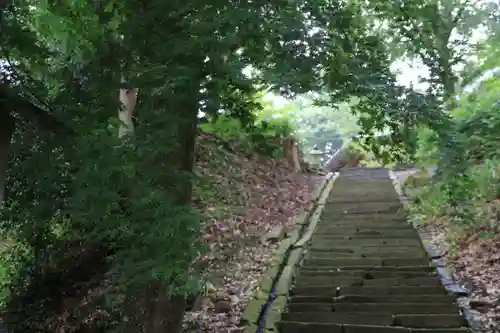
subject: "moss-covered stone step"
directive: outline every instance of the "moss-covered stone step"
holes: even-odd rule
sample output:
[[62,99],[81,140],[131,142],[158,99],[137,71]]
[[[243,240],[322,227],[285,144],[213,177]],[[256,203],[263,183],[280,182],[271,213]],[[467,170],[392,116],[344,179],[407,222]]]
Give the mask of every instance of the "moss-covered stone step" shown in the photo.
[[378,274],[401,273],[405,274],[410,273],[420,272],[430,274],[435,274],[436,272],[435,268],[431,266],[427,265],[418,265],[416,266],[387,266],[383,267],[365,266],[359,266],[355,267],[349,266],[339,267],[317,266],[312,266],[306,267],[302,266],[299,271],[300,274],[306,274],[309,272],[316,274],[320,274],[334,272],[341,272],[345,273],[350,271],[357,272],[363,271],[364,272],[370,272],[370,274]]
[[413,329],[401,327],[380,326],[349,324],[315,323],[308,323],[293,321],[281,321],[278,325],[278,329],[279,333],[470,333],[469,329],[465,327],[446,329]]
[[343,192],[338,190],[344,189],[354,191],[356,190],[361,191],[368,191],[372,189],[375,190],[380,189],[380,191],[384,190],[389,191],[394,191],[394,187],[391,180],[387,179],[372,179],[368,181],[365,179],[360,179],[361,175],[357,176],[353,178],[340,175],[336,180],[334,188],[334,192]]
[[326,276],[313,276],[307,277],[296,278],[295,287],[312,286],[384,286],[440,286],[442,281],[437,277],[415,278],[390,278],[368,279],[361,277],[348,277],[338,276],[334,277]]
[[348,232],[364,230],[365,229],[381,231],[385,231],[385,229],[396,230],[410,230],[414,228],[403,221],[385,222],[368,221],[362,222],[364,221],[353,222],[349,220],[342,221],[341,219],[336,221],[328,222],[320,222],[316,228],[316,232],[320,233],[329,232],[333,232],[337,233],[342,232]]
[[296,279],[311,277],[317,277],[321,278],[325,277],[329,278],[340,277],[357,277],[365,279],[395,278],[435,278],[439,277],[437,273],[429,267],[425,266],[426,270],[407,271],[397,270],[383,271],[385,270],[372,270],[368,269],[362,270],[338,270],[334,269],[330,270],[310,270],[300,269],[296,275]]
[[318,287],[331,289],[335,289],[340,287],[351,286],[363,286],[363,278],[346,278],[338,277],[340,278],[329,279],[331,280],[323,279],[316,279],[312,278],[304,279],[296,279],[295,283],[294,283],[293,287],[297,289],[314,287]]
[[295,302],[293,303],[289,303],[287,307],[288,312],[332,312],[334,311],[334,307],[332,302],[328,303],[321,303],[317,302],[307,303],[299,303]]
[[329,216],[333,214],[345,214],[343,215],[352,214],[395,214],[404,210],[402,203],[398,203],[393,205],[357,205],[345,205],[325,206],[324,211],[324,216]]
[[367,325],[390,326],[394,323],[394,319],[392,314],[368,313],[346,313],[324,312],[288,312],[282,314],[281,321],[288,321],[307,322],[316,323],[325,323],[348,324],[362,324]]
[[333,190],[325,202],[328,204],[357,203],[382,202],[397,202],[399,199],[397,192],[395,190],[385,186],[379,189],[370,187],[365,189],[357,189],[347,188],[344,186],[343,190],[340,186],[338,187],[334,187]]
[[349,169],[346,173],[342,172],[328,198],[324,203],[322,215],[301,263],[294,276],[294,284],[289,294],[288,304],[278,327],[279,333],[380,333],[401,332],[458,333],[467,332],[454,295],[449,295],[436,274],[436,268],[431,264],[417,232],[407,223],[406,213],[395,190],[387,169]]
[[319,312],[291,312],[282,314],[281,321],[296,321],[301,322],[326,323],[367,325],[386,326],[398,326],[410,328],[460,328],[466,325],[465,321],[461,315],[457,314],[398,314],[394,315],[389,313],[357,313]]
[[348,234],[356,232],[361,233],[373,233],[374,235],[378,235],[385,232],[392,231],[400,231],[404,230],[409,231],[416,231],[413,227],[407,224],[399,222],[382,225],[378,224],[380,223],[372,222],[366,223],[362,226],[348,222],[343,224],[338,223],[337,225],[333,224],[323,223],[325,224],[319,224],[315,232],[319,234],[325,233]]
[[383,227],[386,226],[409,225],[407,221],[407,216],[404,214],[373,214],[373,216],[368,214],[332,214],[330,215],[322,215],[320,220],[319,227],[326,226],[353,226],[357,227],[362,226],[370,227],[379,226]]
[[[364,195],[360,200],[353,200],[357,198],[351,196],[345,197],[343,202],[329,201],[327,200],[324,205],[325,210],[341,208],[349,210],[349,209],[366,208],[376,209],[381,208],[401,208],[402,204],[398,198],[394,198],[394,200],[386,201],[379,201],[380,195],[377,195],[372,197]],[[331,196],[328,198],[332,198]]]
[[370,223],[370,225],[376,224],[391,223],[395,222],[402,223],[406,223],[407,219],[407,214],[404,212],[399,212],[398,214],[390,213],[384,213],[362,214],[353,214],[337,213],[323,214],[321,220],[320,225],[324,223],[354,223]]
[[[343,242],[343,244],[336,244],[336,242],[331,242],[328,249],[320,247],[310,246],[307,250],[307,252],[320,252],[343,253],[353,253],[357,251],[361,251],[371,253],[375,252],[398,251],[408,251],[425,250],[420,241],[414,240],[408,240],[409,245],[403,244],[378,244],[374,245],[372,244],[364,244],[367,242],[363,242],[357,245],[355,242]],[[393,243],[391,238],[390,243]]]
[[361,232],[343,233],[330,232],[328,233],[315,233],[312,238],[313,243],[316,240],[320,241],[329,240],[346,239],[346,240],[377,239],[393,239],[395,238],[403,240],[406,239],[416,239],[416,232],[412,230],[388,230],[385,232],[380,232],[377,234],[374,232],[370,233],[364,232],[366,233]]
[[322,295],[318,295],[314,296],[315,295],[301,296],[294,296],[289,298],[288,303],[288,304],[295,303],[328,303],[333,304],[333,300],[337,298],[335,297]]
[[326,200],[326,204],[341,204],[364,203],[393,203],[399,201],[399,197],[394,190],[381,193],[376,190],[372,192],[372,196],[363,191],[361,196],[351,195],[344,195],[332,193]]
[[398,314],[458,314],[459,310],[457,305],[452,303],[332,303],[319,303],[319,302],[303,303],[293,302],[288,304],[287,308],[289,312],[329,312],[350,313],[354,312],[387,313],[395,315]]
[[434,286],[368,286],[346,285],[339,286],[333,285],[324,285],[320,286],[294,286],[289,293],[293,296],[313,296],[320,295],[336,297],[346,295],[359,295],[363,296],[374,295],[415,295],[446,294],[446,290],[442,285]]
[[307,258],[325,259],[333,258],[342,259],[351,259],[374,258],[380,258],[384,259],[395,258],[403,258],[407,257],[418,258],[428,258],[426,253],[422,248],[421,250],[407,251],[391,251],[389,250],[376,252],[372,252],[358,251],[351,253],[344,253],[318,252],[308,252],[306,255]]
[[316,235],[364,235],[374,237],[383,237],[386,235],[401,235],[405,237],[409,235],[415,237],[419,236],[416,230],[408,226],[401,225],[397,227],[381,228],[377,228],[375,223],[374,226],[369,228],[362,228],[350,226],[346,227],[323,228],[323,227],[317,229],[315,232]]
[[329,198],[343,198],[347,200],[351,200],[354,198],[373,199],[375,200],[379,197],[389,197],[397,195],[393,186],[391,189],[391,185],[385,184],[379,185],[378,187],[369,185],[364,188],[355,188],[348,184],[348,182],[337,182],[333,189]]
[[319,239],[314,237],[311,237],[317,241],[312,240],[311,249],[326,249],[334,247],[345,246],[381,246],[385,245],[402,246],[421,246],[420,240],[411,238],[402,239],[392,238],[382,239],[374,238],[340,239]]
[[[403,314],[459,314],[459,309],[457,305],[452,303],[346,303],[342,302],[340,303],[335,303],[333,307],[335,312],[359,312],[380,313]],[[313,304],[322,304],[320,303],[310,303]]]
[[454,304],[456,300],[456,296],[441,294],[439,295],[345,295],[333,298],[326,296],[294,296],[289,299],[289,303],[332,303],[332,299],[336,303],[350,302],[353,303],[402,303],[406,302],[411,303],[443,303]]
[[434,329],[430,328],[426,329],[415,329],[400,327],[383,327],[360,325],[343,325],[343,333],[470,333],[470,331],[467,327],[446,329]]
[[440,286],[393,286],[389,287],[381,286],[364,286],[360,287],[354,286],[346,286],[338,288],[338,296],[351,295],[360,295],[362,296],[375,295],[438,295],[447,294],[446,290],[443,286],[439,285]]
[[467,325],[467,323],[463,316],[459,314],[403,314],[394,316],[394,325],[411,328],[459,328]]
[[340,267],[351,266],[349,267],[376,266],[411,266],[424,265],[429,263],[428,258],[398,258],[390,259],[372,258],[350,259],[331,259],[309,258],[304,260],[304,267],[313,266],[321,266]]

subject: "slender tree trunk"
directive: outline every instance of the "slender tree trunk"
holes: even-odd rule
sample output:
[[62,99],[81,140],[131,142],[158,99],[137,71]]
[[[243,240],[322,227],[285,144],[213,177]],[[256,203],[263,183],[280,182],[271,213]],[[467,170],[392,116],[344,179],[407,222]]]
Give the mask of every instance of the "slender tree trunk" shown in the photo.
[[301,167],[299,155],[299,148],[297,143],[294,139],[293,142],[292,149],[293,167],[295,172],[299,172],[301,171]]
[[9,158],[10,147],[13,133],[15,128],[15,119],[3,106],[0,110],[0,208],[3,207],[4,202],[5,198],[5,189],[6,183],[7,169]]
[[[174,205],[181,206],[190,205],[192,196],[192,175],[194,166],[195,146],[197,132],[197,119],[199,104],[199,81],[193,80],[190,84],[179,87],[172,92],[169,97],[154,99],[151,104],[151,115],[141,115],[141,125],[134,134],[138,137],[145,135],[156,140],[167,140],[163,143],[170,146],[163,150],[147,163],[153,163],[156,169],[160,173],[157,179],[157,185],[171,197]],[[171,287],[167,281],[156,280],[145,286],[137,286],[130,290],[126,304],[129,322],[125,324],[126,329],[122,332],[131,333],[177,333],[181,331],[186,304],[186,299],[182,296],[168,296]],[[142,125],[147,131],[142,131]]]
[[[164,105],[171,119],[171,123],[175,125],[177,144],[173,150],[165,158],[165,163],[169,163],[167,167],[174,172],[169,172],[160,178],[162,188],[173,196],[176,205],[183,206],[190,205],[192,198],[192,178],[194,166],[196,136],[197,132],[197,125],[199,85],[195,84],[175,91],[175,100],[166,101]],[[177,333],[181,331],[186,305],[186,298],[182,296],[166,297],[170,287],[165,281],[159,281],[153,286],[154,300],[149,311],[149,327],[146,333],[162,333],[166,332]],[[164,127],[157,130],[165,131]]]
[[127,134],[133,134],[134,132],[133,116],[137,102],[138,92],[138,88],[126,89],[119,89],[119,100],[121,105],[120,109],[118,113],[118,117],[122,123],[120,124],[118,137],[122,137]]
[[299,172],[301,171],[301,167],[299,159],[299,153],[297,144],[295,140],[291,137],[288,137],[283,140],[284,152],[284,154],[285,158],[290,166],[295,170],[293,171]]

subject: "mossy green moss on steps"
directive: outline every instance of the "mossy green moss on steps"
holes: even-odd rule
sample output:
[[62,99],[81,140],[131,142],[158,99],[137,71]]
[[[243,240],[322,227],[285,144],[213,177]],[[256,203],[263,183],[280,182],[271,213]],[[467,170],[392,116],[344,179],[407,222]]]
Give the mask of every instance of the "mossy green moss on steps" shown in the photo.
[[277,330],[276,324],[281,320],[281,315],[285,310],[296,269],[300,262],[303,256],[304,246],[310,239],[313,230],[316,226],[330,189],[335,179],[335,175],[331,173],[324,177],[313,193],[311,202],[296,219],[295,228],[292,230],[279,236],[281,240],[277,250],[274,256],[270,262],[270,266],[267,272],[262,279],[257,290],[247,306],[242,318],[242,322],[245,326],[245,332],[250,333],[256,332],[263,306],[267,304],[272,288],[275,287],[275,294],[276,298],[272,301],[264,319],[264,328],[266,332],[272,332]]

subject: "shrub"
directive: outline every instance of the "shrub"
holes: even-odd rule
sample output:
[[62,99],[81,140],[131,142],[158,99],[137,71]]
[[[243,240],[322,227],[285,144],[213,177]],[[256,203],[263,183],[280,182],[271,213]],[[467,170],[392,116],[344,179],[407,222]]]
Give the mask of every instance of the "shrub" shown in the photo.
[[[413,215],[418,217],[418,221],[438,221],[445,224],[449,230],[454,230],[449,234],[480,233],[492,235],[499,231],[499,223],[498,204],[500,196],[500,142],[498,134],[500,130],[500,78],[493,78],[484,82],[474,91],[462,95],[457,107],[452,113],[452,123],[446,136],[439,138],[436,133],[427,128],[419,128],[417,158],[421,166],[427,166],[439,162],[440,168],[439,176],[423,186],[417,197],[416,203],[412,209]],[[448,141],[439,143],[444,137]]]
[[211,123],[206,123],[201,125],[201,129],[206,132],[212,133],[223,139],[230,141],[243,148],[254,150],[269,157],[283,157],[283,139],[289,136],[293,133],[293,129],[289,120],[284,117],[277,117],[266,120],[258,120],[253,124],[246,127],[242,126],[240,120],[226,116],[219,116],[217,120]]
[[[164,190],[159,181],[159,175],[171,180],[186,177],[156,160],[172,148],[159,142],[168,142],[165,136],[137,135],[133,148],[106,131],[97,131],[91,135],[80,135],[52,142],[34,133],[38,143],[37,147],[25,139],[28,132],[18,133],[13,144],[14,155],[9,181],[9,200],[2,211],[0,230],[9,238],[9,256],[2,256],[1,266],[8,268],[2,273],[6,279],[2,282],[12,292],[5,295],[5,322],[12,325],[11,332],[54,331],[57,324],[68,329],[85,321],[97,331],[100,323],[119,323],[127,308],[123,296],[133,290],[142,290],[160,281],[168,285],[170,295],[187,295],[197,282],[190,267],[201,248],[199,238],[200,219],[191,207],[177,204],[171,192]],[[60,309],[59,304],[67,304],[65,309]],[[167,135],[169,131],[158,131]]]

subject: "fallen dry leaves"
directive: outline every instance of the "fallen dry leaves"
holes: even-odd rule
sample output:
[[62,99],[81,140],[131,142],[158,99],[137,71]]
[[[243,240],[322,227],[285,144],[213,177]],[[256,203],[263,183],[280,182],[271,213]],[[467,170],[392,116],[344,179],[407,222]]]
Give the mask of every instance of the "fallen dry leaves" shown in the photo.
[[312,190],[321,177],[316,175],[293,172],[286,162],[240,151],[229,151],[215,142],[212,137],[201,135],[197,159],[197,173],[209,182],[197,191],[199,207],[205,213],[207,220],[204,231],[204,238],[210,250],[199,259],[205,264],[207,279],[211,290],[201,301],[197,310],[186,313],[185,326],[187,332],[222,333],[242,332],[240,319],[250,298],[255,291],[277,247],[276,241],[269,236],[279,228],[287,229],[293,226],[295,217],[303,206],[309,202]]
[[[468,309],[472,317],[472,324],[475,332],[488,333],[500,333],[500,220],[500,202],[496,201],[491,203],[475,202],[477,213],[476,228],[472,231],[467,232],[459,228],[452,228],[453,223],[442,217],[433,221],[428,221],[423,227],[424,231],[430,236],[432,242],[446,258],[448,263],[454,267],[458,281],[467,288],[470,296],[459,303]],[[398,178],[403,179],[414,171],[396,172]]]
[[463,238],[460,249],[455,260],[455,265],[459,278],[468,283],[471,291],[471,300],[469,304],[483,332],[500,332],[500,238],[493,239],[480,237],[479,235],[474,234]]
[[[458,280],[468,289],[469,293],[468,301],[461,304],[468,308],[472,316],[475,332],[488,333],[493,333],[500,332],[500,237],[486,237],[481,232],[477,232],[461,235],[458,244],[451,244],[448,235],[448,231],[445,227],[428,224],[426,230],[432,237],[433,243],[440,248],[442,253],[449,253],[447,260],[455,269]],[[453,246],[455,249],[452,251],[447,251]]]

